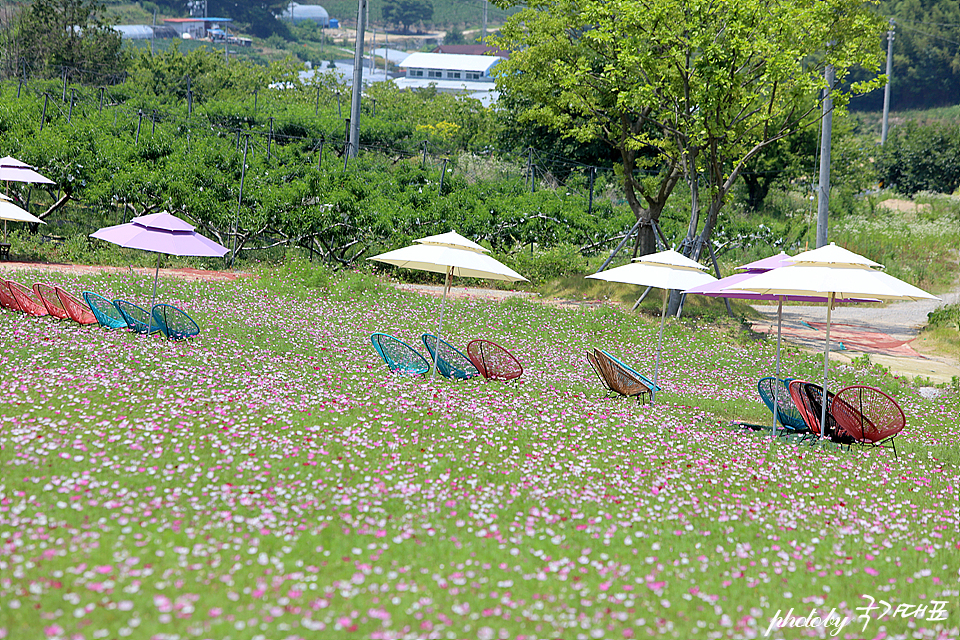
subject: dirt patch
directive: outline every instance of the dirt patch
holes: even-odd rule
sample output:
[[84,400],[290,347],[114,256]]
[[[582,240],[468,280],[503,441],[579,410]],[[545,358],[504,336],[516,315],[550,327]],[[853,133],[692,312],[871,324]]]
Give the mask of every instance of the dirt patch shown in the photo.
[[877,206],[896,211],[905,212],[911,212],[915,213],[921,211],[928,211],[932,208],[930,204],[919,204],[909,200],[897,199],[889,199],[879,202]]
[[[74,275],[90,275],[102,273],[124,273],[147,277],[154,275],[156,269],[143,267],[127,267],[46,263],[14,262],[2,262],[0,266],[0,274],[8,274],[25,271],[37,270],[53,273],[62,273]],[[158,275],[165,278],[170,277],[194,281],[226,281],[241,278],[254,277],[254,274],[236,271],[216,271],[187,268],[161,268]]]

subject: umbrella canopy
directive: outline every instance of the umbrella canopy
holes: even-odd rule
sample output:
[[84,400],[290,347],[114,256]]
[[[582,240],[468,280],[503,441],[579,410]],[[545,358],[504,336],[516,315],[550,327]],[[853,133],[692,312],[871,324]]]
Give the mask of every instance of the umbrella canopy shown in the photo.
[[[506,281],[527,281],[524,277],[490,256],[486,255],[487,249],[455,232],[451,231],[446,233],[427,237],[416,240],[416,244],[368,258],[370,260],[382,262],[400,267],[446,274],[437,333],[437,347],[441,338],[442,324],[446,298],[454,276],[482,278]],[[439,349],[435,348],[434,352],[439,354]],[[433,375],[436,375],[436,361]]]
[[222,257],[228,249],[196,232],[194,227],[185,221],[167,212],[162,212],[144,216],[136,217],[128,223],[102,228],[89,236],[106,241],[120,246],[180,256]]
[[639,257],[629,264],[602,272],[586,276],[587,278],[659,288],[663,289],[663,304],[661,314],[661,322],[658,334],[658,343],[654,377],[654,387],[651,391],[651,404],[655,403],[656,391],[662,346],[662,337],[666,314],[667,294],[668,289],[686,289],[716,281],[715,277],[703,272],[706,267],[674,250],[665,250],[657,253]]
[[38,223],[45,224],[44,221],[16,205],[6,197],[0,200],[0,220],[21,222]]
[[181,256],[222,257],[229,249],[196,232],[194,227],[185,221],[167,212],[159,213],[136,217],[128,223],[103,228],[91,234],[90,237],[103,240],[124,247],[156,252],[158,255],[151,304],[151,310],[155,302],[161,253]]
[[[873,268],[881,265],[835,244],[831,244],[799,254],[790,259],[793,264],[760,274],[739,285],[742,289],[757,293],[787,296],[796,295],[826,296],[828,302],[825,344],[823,391],[827,393],[831,312],[836,300],[846,298],[871,298],[879,300],[907,300],[940,299],[916,287]],[[827,402],[823,402],[820,425],[826,424]]]
[[0,180],[29,183],[54,184],[56,183],[37,172],[34,168],[27,164],[12,157],[8,156],[0,159]]
[[14,204],[10,199],[5,196],[0,196],[0,220],[3,220],[4,227],[3,232],[3,239],[6,243],[7,235],[7,221],[25,222],[34,223],[47,224],[42,220],[34,216],[27,211]]

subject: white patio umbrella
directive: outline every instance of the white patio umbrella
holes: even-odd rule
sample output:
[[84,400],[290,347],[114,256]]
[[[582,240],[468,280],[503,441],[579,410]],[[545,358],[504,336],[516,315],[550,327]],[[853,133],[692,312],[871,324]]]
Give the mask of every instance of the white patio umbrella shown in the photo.
[[[486,255],[487,249],[455,232],[451,231],[446,233],[427,237],[416,240],[416,244],[368,258],[377,261],[400,267],[446,274],[437,332],[437,341],[434,352],[438,354],[446,298],[451,285],[453,276],[482,278],[506,281],[527,281],[524,277],[490,256]],[[433,375],[436,375],[436,360]]]
[[665,322],[668,290],[673,289],[685,290],[717,280],[703,271],[706,267],[687,257],[673,250],[667,250],[637,258],[629,264],[586,276],[587,278],[660,288],[664,291],[654,376],[654,387],[651,391],[651,404],[655,403],[658,376],[662,347],[662,336]]
[[820,425],[826,424],[827,393],[831,313],[837,299],[864,298],[886,301],[903,301],[939,298],[874,268],[881,265],[835,244],[831,244],[799,254],[790,259],[793,264],[760,274],[738,285],[741,289],[758,293],[789,296],[822,295],[827,297],[827,313],[824,360],[823,400]]
[[0,218],[4,221],[3,240],[5,243],[7,239],[7,220],[11,221],[46,224],[44,221],[16,205],[6,196],[0,194]]

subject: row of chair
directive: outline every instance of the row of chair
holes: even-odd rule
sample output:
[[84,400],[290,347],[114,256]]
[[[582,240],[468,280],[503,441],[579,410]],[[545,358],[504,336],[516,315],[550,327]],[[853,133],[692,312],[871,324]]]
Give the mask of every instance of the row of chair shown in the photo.
[[843,388],[835,394],[828,391],[826,395],[827,409],[826,425],[821,428],[821,421],[824,395],[822,386],[807,381],[766,377],[759,381],[758,388],[761,398],[771,412],[776,405],[777,420],[785,435],[798,434],[802,440],[808,437],[821,436],[842,445],[879,446],[890,444],[897,458],[894,437],[902,431],[906,423],[905,414],[894,399],[879,389],[862,385],[853,385]]
[[[432,360],[436,363],[437,371],[446,378],[465,379],[481,376],[487,379],[510,380],[518,378],[522,375],[523,368],[518,359],[508,351],[492,341],[480,339],[469,342],[465,354],[449,343],[430,334],[420,336]],[[373,333],[371,337],[372,345],[392,372],[422,375],[429,372],[431,364],[420,352],[405,342],[391,335],[382,333]]]
[[123,299],[111,300],[90,291],[83,293],[83,298],[102,327],[111,328],[128,328],[138,333],[150,335],[158,332],[170,339],[185,339],[197,335],[200,329],[196,322],[182,310],[170,304],[155,304],[150,311]]
[[14,281],[0,279],[0,306],[16,311],[35,316],[44,316],[48,315],[61,319],[71,319],[81,324],[94,324],[96,320],[89,308],[76,298],[59,287],[38,283],[34,284],[32,289]]
[[186,313],[174,306],[166,304],[155,305],[150,312],[132,303],[122,300],[110,300],[92,292],[83,292],[83,302],[59,287],[37,282],[30,288],[11,280],[0,279],[0,306],[29,315],[40,317],[48,315],[60,319],[69,319],[83,325],[96,324],[110,328],[128,328],[140,333],[150,334],[160,332],[167,338],[180,339],[199,334],[199,327]]
[[653,390],[660,391],[660,388],[647,378],[606,351],[594,348],[592,352],[588,351],[586,355],[587,360],[601,381],[609,390],[621,395],[629,397],[636,397],[638,402],[645,402],[648,395],[652,395]]

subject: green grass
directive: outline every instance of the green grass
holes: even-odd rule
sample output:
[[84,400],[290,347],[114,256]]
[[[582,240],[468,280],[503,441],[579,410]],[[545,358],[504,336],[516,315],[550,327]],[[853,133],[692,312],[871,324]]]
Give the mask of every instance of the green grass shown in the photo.
[[[763,422],[767,417],[755,394],[756,379],[770,372],[773,344],[743,338],[735,324],[714,328],[709,320],[667,322],[657,406],[606,395],[581,356],[588,346],[601,345],[650,376],[654,367],[657,318],[610,307],[561,309],[534,302],[448,301],[443,334],[460,347],[471,337],[489,336],[518,354],[525,376],[514,383],[394,378],[376,360],[367,335],[380,329],[412,342],[436,325],[437,298],[397,292],[366,273],[330,274],[299,262],[230,282],[161,281],[160,297],[190,311],[204,329],[196,340],[178,343],[0,312],[5,375],[0,385],[0,545],[0,635],[64,637],[511,637],[609,637],[742,638],[762,635],[777,610],[836,610],[855,619],[866,594],[898,603],[947,602],[947,623],[889,617],[848,627],[848,637],[875,637],[881,624],[892,639],[956,634],[957,510],[956,389],[931,400],[868,361],[835,368],[830,385],[869,384],[888,390],[906,410],[910,426],[898,439],[899,460],[888,450],[852,451],[769,442],[769,436],[729,430],[729,421]],[[150,284],[128,276],[62,277],[61,285],[143,301]],[[820,371],[819,357],[787,349],[783,374],[810,378]],[[60,277],[31,270],[10,276],[24,282]],[[773,637],[803,637],[790,628]]]

